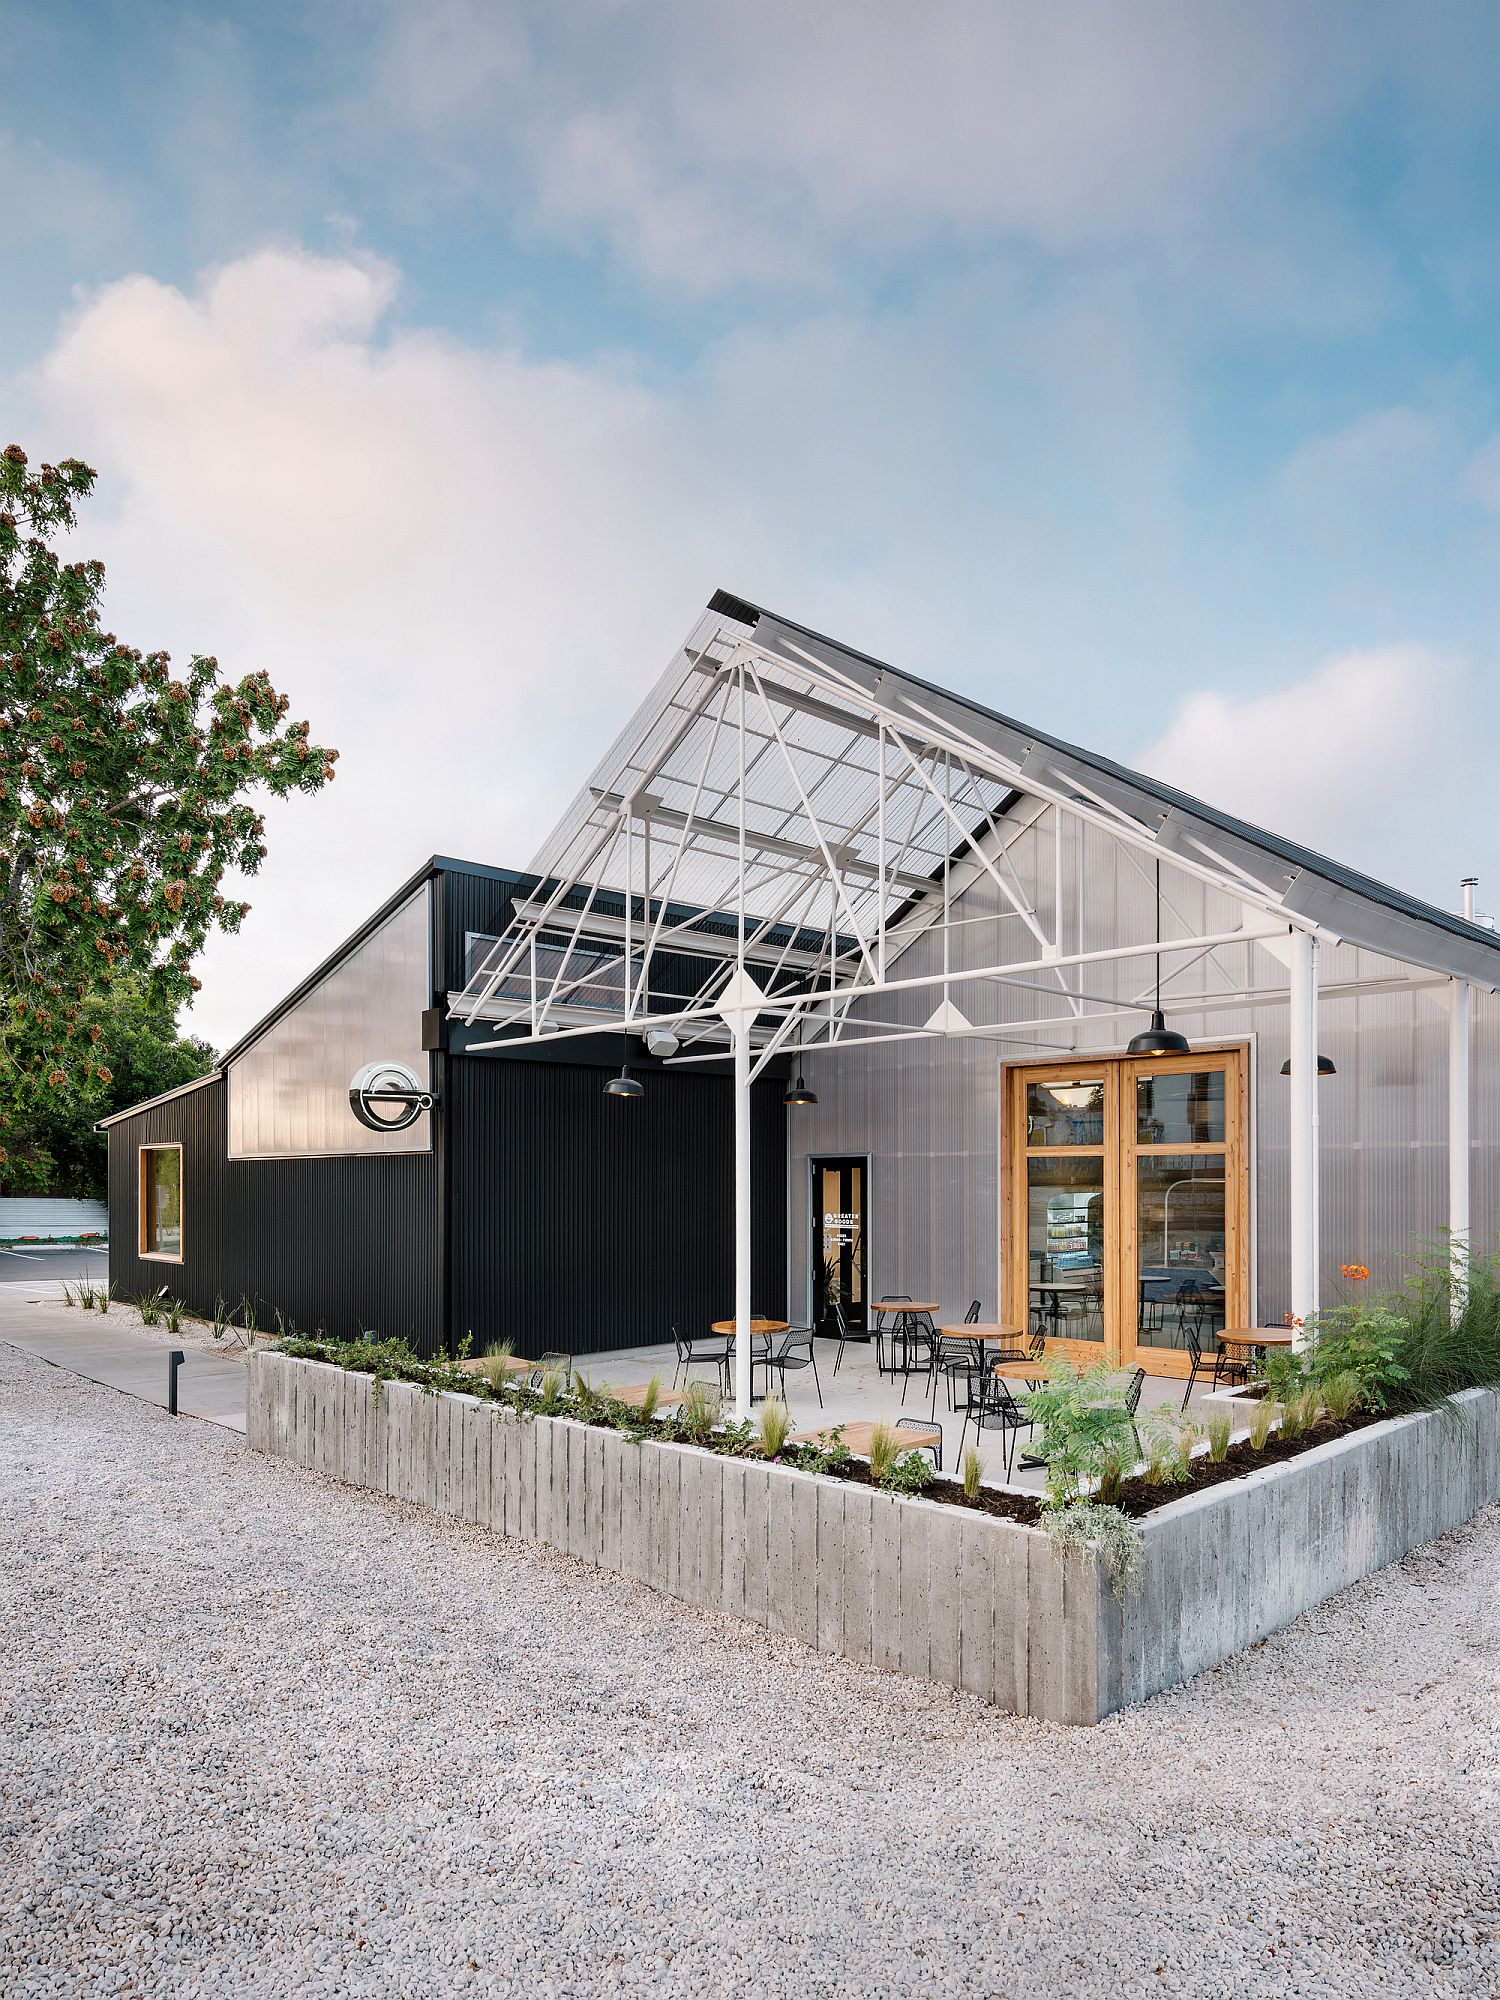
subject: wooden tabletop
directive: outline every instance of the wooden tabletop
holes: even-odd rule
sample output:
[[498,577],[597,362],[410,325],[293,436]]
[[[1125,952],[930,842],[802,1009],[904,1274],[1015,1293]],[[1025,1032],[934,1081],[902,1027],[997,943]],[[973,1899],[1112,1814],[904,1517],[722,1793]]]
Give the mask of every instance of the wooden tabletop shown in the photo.
[[1022,1362],[998,1362],[993,1365],[991,1373],[1004,1379],[1036,1384],[1047,1379],[1046,1369],[1041,1359]]
[[[608,1392],[614,1400],[635,1408],[643,1406],[649,1384],[637,1384],[618,1388],[611,1388]],[[677,1407],[684,1399],[685,1391],[676,1391],[661,1389],[657,1399],[656,1408],[661,1411]]]
[[[499,1356],[468,1358],[457,1364],[463,1371],[481,1375],[489,1372],[501,1361]],[[507,1375],[533,1372],[539,1363],[511,1355],[504,1359],[503,1368]]]
[[[868,1456],[872,1435],[877,1425],[876,1420],[857,1420],[842,1425],[842,1441],[848,1450],[859,1456]],[[902,1450],[942,1445],[942,1433],[939,1427],[928,1429],[909,1428],[895,1432]],[[833,1426],[796,1432],[787,1439],[787,1443],[816,1443],[822,1445],[830,1441]]]
[[[765,1334],[788,1330],[790,1323],[777,1319],[753,1318],[747,1323],[752,1334]],[[712,1323],[711,1329],[714,1333],[724,1335],[734,1335],[737,1330],[737,1323],[733,1318]]]
[[908,1313],[936,1312],[941,1309],[940,1302],[930,1301],[883,1300],[871,1303],[870,1311],[895,1314]]
[[1273,1327],[1224,1329],[1217,1336],[1221,1344],[1241,1346],[1290,1346],[1294,1344],[1297,1336],[1296,1330],[1285,1326]]
[[941,1326],[937,1329],[941,1335],[955,1339],[966,1339],[991,1343],[1023,1340],[1027,1337],[1026,1330],[1001,1323],[973,1322],[960,1325]]
[[1030,1291],[1057,1292],[1091,1289],[1095,1281],[1077,1273],[1048,1279],[1039,1279],[1030,1281]]

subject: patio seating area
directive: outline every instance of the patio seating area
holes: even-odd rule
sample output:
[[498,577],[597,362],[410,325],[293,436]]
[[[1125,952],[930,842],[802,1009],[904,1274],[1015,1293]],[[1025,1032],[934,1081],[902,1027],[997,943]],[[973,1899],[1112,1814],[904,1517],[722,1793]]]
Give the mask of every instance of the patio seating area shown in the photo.
[[[936,1368],[910,1331],[905,1337],[848,1335],[842,1345],[837,1334],[810,1336],[806,1329],[784,1329],[776,1322],[757,1322],[754,1386],[757,1409],[769,1383],[781,1395],[784,1377],[775,1360],[780,1353],[810,1356],[810,1365],[784,1376],[793,1437],[846,1425],[846,1443],[857,1452],[867,1446],[870,1425],[913,1420],[911,1448],[931,1449],[927,1433],[937,1433],[936,1453],[944,1473],[957,1478],[964,1444],[978,1448],[985,1482],[1039,1493],[1044,1481],[1040,1468],[1025,1464],[1029,1434],[1022,1403],[1027,1381],[1040,1378],[1041,1368],[1022,1362],[988,1363],[1003,1370],[994,1409],[1012,1403],[1021,1422],[1001,1416],[978,1423],[969,1404],[976,1373],[966,1355],[959,1367],[959,1341],[975,1335],[982,1349],[1002,1349],[996,1329],[979,1322],[965,1325],[963,1336],[938,1335]],[[664,1408],[688,1378],[701,1380],[724,1392],[731,1340],[705,1330],[705,1336],[574,1356],[573,1364],[596,1388],[606,1383],[626,1400],[637,1402],[653,1374],[660,1378]],[[1142,1411],[1165,1404],[1178,1413],[1199,1411],[1214,1388],[1211,1369],[1192,1383],[1185,1402],[1181,1378],[1146,1374],[1138,1396]],[[908,1370],[892,1374],[886,1370],[905,1361]]]

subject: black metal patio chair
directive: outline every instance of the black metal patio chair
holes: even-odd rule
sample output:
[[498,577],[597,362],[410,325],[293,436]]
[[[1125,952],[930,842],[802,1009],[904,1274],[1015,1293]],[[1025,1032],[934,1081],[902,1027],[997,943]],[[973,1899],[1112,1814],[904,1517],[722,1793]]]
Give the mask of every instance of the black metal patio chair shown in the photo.
[[[894,1427],[897,1431],[904,1430],[930,1431],[934,1426],[919,1418],[913,1417],[903,1417],[897,1419]],[[933,1457],[935,1471],[943,1470],[943,1458],[941,1442],[934,1444],[928,1439],[911,1448],[929,1451]]]
[[[685,1380],[693,1364],[711,1365],[717,1370],[722,1394],[727,1397],[730,1392],[730,1364],[734,1340],[721,1337],[681,1336],[675,1324],[671,1330],[676,1359],[671,1387],[676,1388],[680,1379]],[[752,1340],[752,1364],[757,1358]]]
[[877,1364],[879,1364],[879,1333],[872,1333],[870,1329],[851,1329],[848,1324],[847,1316],[842,1302],[835,1301],[832,1308],[837,1330],[836,1336],[838,1343],[833,1372],[836,1376],[842,1358],[845,1345],[851,1342],[868,1345],[873,1339],[877,1346]]
[[949,1411],[956,1411],[955,1397],[956,1383],[959,1378],[967,1379],[982,1370],[984,1364],[983,1343],[953,1334],[939,1333],[933,1351],[929,1375],[931,1391],[930,1405],[935,1416],[937,1382],[940,1375],[946,1379]]
[[[1222,1347],[1216,1346],[1212,1356],[1212,1386],[1215,1390],[1224,1382],[1235,1384],[1247,1384],[1249,1377],[1248,1363],[1243,1359],[1230,1356]],[[1205,1353],[1198,1331],[1190,1330],[1186,1336],[1191,1368],[1181,1407],[1186,1410],[1192,1390],[1200,1375],[1209,1372],[1211,1358]]]
[[551,1371],[556,1370],[562,1374],[565,1386],[571,1381],[573,1372],[573,1358],[571,1354],[555,1351],[543,1353],[528,1379],[529,1386],[534,1390],[540,1390],[544,1377]]
[[768,1373],[773,1371],[779,1376],[783,1401],[787,1400],[786,1373],[788,1369],[797,1370],[811,1367],[820,1408],[823,1402],[813,1347],[813,1334],[810,1328],[789,1328],[779,1336],[766,1359]]
[[1017,1433],[1031,1427],[1033,1420],[1016,1402],[1005,1382],[991,1373],[981,1373],[980,1392],[976,1407],[966,1412],[958,1446],[959,1459],[961,1463],[969,1423],[973,1422],[978,1432],[994,1428],[1002,1433],[1005,1475],[1010,1478],[1014,1462]]

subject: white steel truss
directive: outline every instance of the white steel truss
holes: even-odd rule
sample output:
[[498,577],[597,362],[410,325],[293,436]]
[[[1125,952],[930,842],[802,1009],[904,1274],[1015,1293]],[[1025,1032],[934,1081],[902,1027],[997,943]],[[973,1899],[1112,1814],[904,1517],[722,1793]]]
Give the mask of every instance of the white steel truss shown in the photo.
[[[1174,795],[1133,794],[1116,767],[1090,766],[1049,739],[1022,740],[1017,725],[971,726],[957,697],[781,631],[771,646],[737,618],[710,611],[532,863],[536,884],[451,1004],[456,1019],[496,1030],[471,1050],[670,1029],[684,1063],[733,1059],[736,1088],[738,1403],[748,1408],[749,1086],[777,1054],[952,1034],[986,1034],[1024,1051],[1073,1049],[1092,1024],[1121,1021],[1159,996],[1167,1013],[1291,1000],[1299,1067],[1315,1052],[1317,944],[1340,941],[1306,906],[1357,907],[1342,885],[1278,865],[1285,857]],[[1164,884],[1149,926],[1109,944],[1086,947],[1084,866],[1071,880],[1064,853],[1086,829],[1122,849],[1129,872]],[[1309,1080],[1297,1086],[1293,1181],[1304,1210],[1315,1196],[1316,1113]],[[1029,889],[1009,850],[1023,833],[1053,844],[1046,897]],[[1431,955],[1391,953],[1367,975],[1371,990],[1390,985],[1391,959],[1450,975],[1460,948],[1438,936]],[[1316,1222],[1304,1214],[1293,1238],[1299,1300],[1314,1296]],[[1227,917],[1214,928],[1185,916],[1187,884],[1198,901]],[[1005,1019],[995,996],[1024,994],[1023,1018]],[[1378,916],[1352,941],[1381,950]],[[1001,940],[999,954],[970,946],[970,936]],[[1116,976],[1115,991],[1098,990],[1101,968]],[[1403,941],[1422,934],[1405,910]]]

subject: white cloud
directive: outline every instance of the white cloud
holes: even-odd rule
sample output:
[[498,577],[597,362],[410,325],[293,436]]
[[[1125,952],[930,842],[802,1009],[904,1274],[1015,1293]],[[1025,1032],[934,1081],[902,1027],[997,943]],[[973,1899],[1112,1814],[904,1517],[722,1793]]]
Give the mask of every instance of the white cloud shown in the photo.
[[217,270],[190,296],[143,276],[103,289],[68,322],[34,381],[39,449],[85,451],[103,474],[82,538],[110,566],[109,620],[135,643],[214,651],[234,673],[263,665],[343,757],[330,792],[273,808],[270,863],[247,891],[257,910],[241,939],[216,942],[207,959],[197,1024],[220,1042],[239,1032],[431,850],[521,865],[715,584],[729,580],[728,555],[758,542],[732,491],[715,490],[705,453],[679,411],[630,380],[384,326],[397,279],[389,267],[269,248]]
[[1455,827],[1462,824],[1470,774],[1467,747],[1453,725],[1467,686],[1459,663],[1418,645],[1357,650],[1329,659],[1300,681],[1259,695],[1196,692],[1183,699],[1167,729],[1132,760],[1137,767],[1221,809],[1415,892],[1449,904],[1463,855],[1454,848]]
[[[1204,264],[1224,248],[1202,221],[1214,211],[1242,212],[1264,175],[1381,74],[1390,43],[1367,9],[1325,8],[1314,39],[1302,8],[1273,0],[1250,12],[1183,5],[1181,0],[1081,0],[1049,9],[1024,0],[823,0],[763,0],[755,8],[716,0],[667,0],[647,10],[600,0],[567,9],[526,6],[480,10],[468,0],[444,0],[428,33],[429,0],[393,0],[369,81],[370,100],[468,183],[487,151],[490,186],[523,211],[525,182],[538,221],[575,239],[594,236],[648,279],[687,289],[814,280],[848,251],[907,248],[925,237],[1017,236],[1058,250],[1185,233]],[[1321,217],[1318,268],[1367,301],[1364,274],[1344,261],[1333,218]],[[1261,239],[1253,247],[1262,287],[1273,249]],[[1276,239],[1286,257],[1298,238],[1282,217]],[[1270,281],[1296,298],[1305,292],[1305,258],[1292,285]]]

